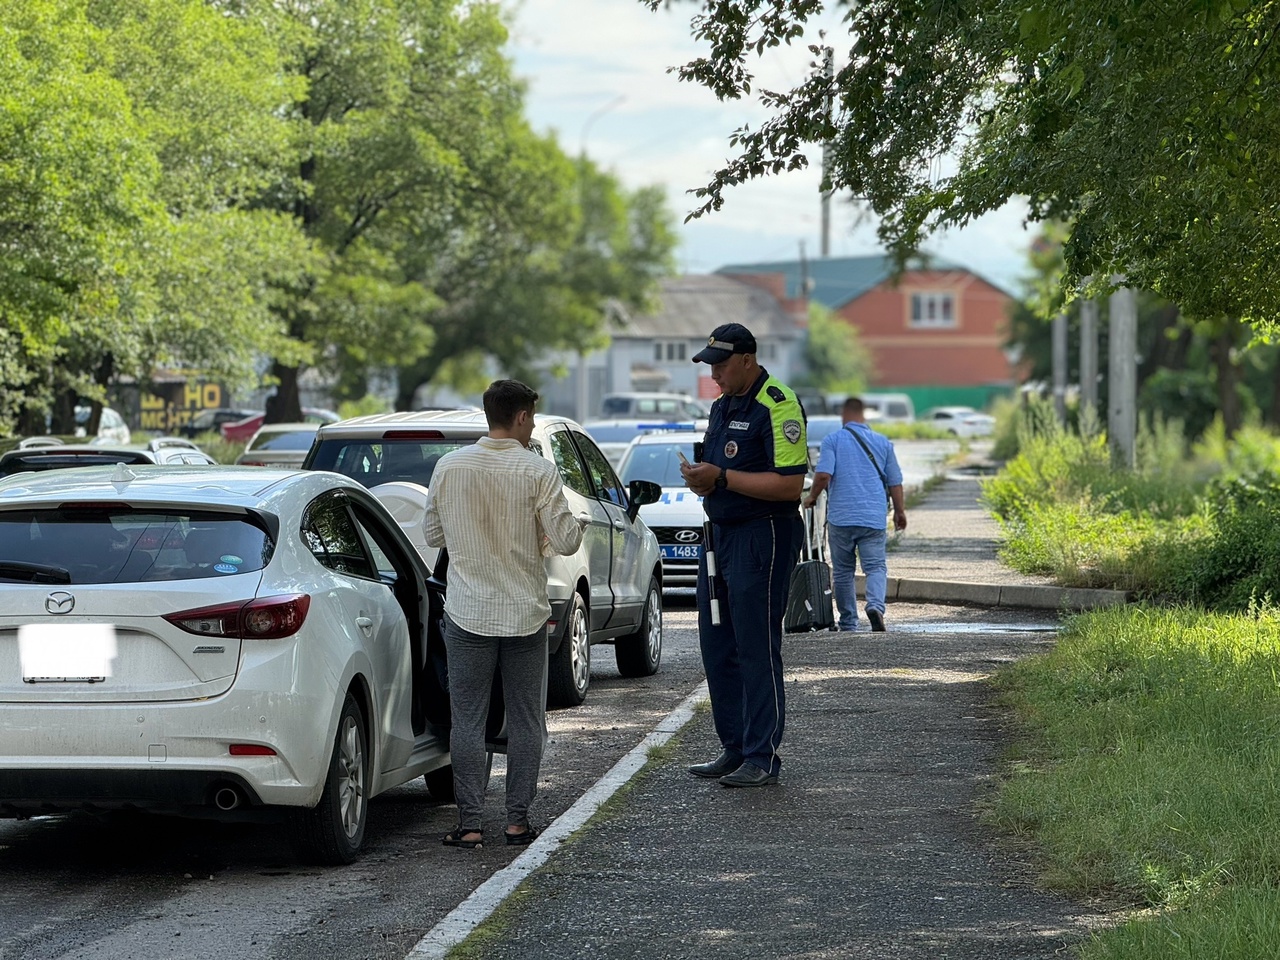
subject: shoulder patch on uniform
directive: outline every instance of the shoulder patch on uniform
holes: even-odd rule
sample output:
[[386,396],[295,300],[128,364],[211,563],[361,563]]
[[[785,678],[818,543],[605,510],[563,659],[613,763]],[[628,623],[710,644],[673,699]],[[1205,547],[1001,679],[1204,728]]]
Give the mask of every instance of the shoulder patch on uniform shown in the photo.
[[789,419],[784,422],[782,426],[783,433],[787,440],[794,444],[799,441],[802,431],[802,427],[800,421],[793,419]]
[[786,399],[786,395],[782,389],[776,385],[769,385],[766,391],[769,397],[775,401],[780,403]]

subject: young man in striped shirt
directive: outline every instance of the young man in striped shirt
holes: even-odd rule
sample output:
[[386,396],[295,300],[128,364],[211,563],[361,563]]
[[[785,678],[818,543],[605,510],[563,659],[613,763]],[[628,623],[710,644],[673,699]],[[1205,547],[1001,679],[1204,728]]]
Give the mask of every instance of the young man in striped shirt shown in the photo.
[[486,778],[485,727],[494,673],[502,671],[508,736],[505,843],[526,845],[539,835],[527,818],[536,791],[545,736],[546,626],[550,613],[544,555],[574,553],[582,542],[583,526],[571,513],[556,466],[529,449],[538,393],[517,380],[497,380],[489,386],[482,400],[490,431],[475,444],[444,455],[434,470],[424,523],[426,543],[449,550],[449,571],[444,613],[452,723],[450,743],[459,826],[442,839],[446,845],[473,848],[483,843],[482,818]]

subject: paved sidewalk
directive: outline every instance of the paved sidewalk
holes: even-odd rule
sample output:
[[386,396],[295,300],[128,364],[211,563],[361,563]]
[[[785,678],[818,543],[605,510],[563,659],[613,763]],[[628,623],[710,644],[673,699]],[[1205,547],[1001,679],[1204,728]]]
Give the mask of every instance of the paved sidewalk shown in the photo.
[[981,822],[981,807],[990,799],[1007,730],[984,682],[999,667],[1051,646],[1059,613],[1045,595],[1037,609],[977,605],[966,585],[1056,591],[1049,582],[1020,577],[995,560],[995,525],[977,504],[977,479],[956,475],[909,513],[909,529],[888,561],[899,585],[930,584],[968,606],[898,600],[888,608],[888,633],[788,635],[785,643],[787,726],[779,785],[739,791],[687,775],[686,766],[713,758],[719,749],[707,710],[699,710],[623,791],[526,878],[458,955],[498,960],[725,958],[863,958],[879,960],[1053,960],[1110,917],[1041,888],[1026,855]]

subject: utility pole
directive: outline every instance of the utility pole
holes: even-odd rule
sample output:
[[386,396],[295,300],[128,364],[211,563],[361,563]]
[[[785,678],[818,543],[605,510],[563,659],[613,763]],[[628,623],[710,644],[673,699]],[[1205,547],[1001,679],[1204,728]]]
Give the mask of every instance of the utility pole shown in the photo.
[[[1131,470],[1135,464],[1136,428],[1136,297],[1134,291],[1119,285],[1111,294],[1109,300],[1108,438],[1113,466]],[[1125,277],[1117,275],[1112,281],[1122,285]]]
[[1054,316],[1051,329],[1052,391],[1054,410],[1059,424],[1066,424],[1066,399],[1068,336],[1068,321],[1065,309]]
[[1080,303],[1080,339],[1079,368],[1080,410],[1082,414],[1087,410],[1097,411],[1098,348],[1097,341],[1098,303],[1093,299],[1082,299]]
[[[596,121],[626,100],[626,95],[619,95],[591,113],[583,124],[580,134],[580,149],[578,173],[578,194],[579,204],[585,217],[585,199],[584,181],[587,161],[586,146],[588,133]],[[590,392],[588,355],[586,349],[579,349],[577,357],[576,386],[576,418],[580,424],[590,417]],[[632,385],[629,381],[622,389],[631,390]]]
[[[821,201],[821,239],[820,252],[822,258],[830,257],[830,214],[832,191],[829,187],[822,190]],[[827,48],[824,57],[824,72],[827,83],[826,106],[826,115],[829,126],[833,121],[833,100],[832,87],[834,80],[834,56],[832,48]],[[828,139],[823,145],[822,158],[822,176],[825,183],[829,175],[830,165],[831,143]]]

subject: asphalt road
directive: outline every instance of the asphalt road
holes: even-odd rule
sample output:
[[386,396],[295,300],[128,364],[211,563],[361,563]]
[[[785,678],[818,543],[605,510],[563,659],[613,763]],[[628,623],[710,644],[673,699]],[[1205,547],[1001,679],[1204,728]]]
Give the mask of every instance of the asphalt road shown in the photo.
[[[277,828],[142,816],[62,816],[0,822],[0,960],[45,960],[49,958],[110,958],[116,960],[271,958],[342,960],[403,957],[433,925],[522,849],[493,844],[475,852],[445,848],[438,838],[456,823],[456,807],[432,800],[421,779],[373,799],[364,855],[354,866],[334,868],[301,867]],[[639,680],[619,677],[610,647],[594,647],[592,687],[583,706],[549,714],[550,740],[532,820],[544,824],[563,812],[689,694],[702,678],[691,598],[668,597],[662,667],[656,676]],[[503,827],[501,763],[490,785],[486,829],[497,833]]]

